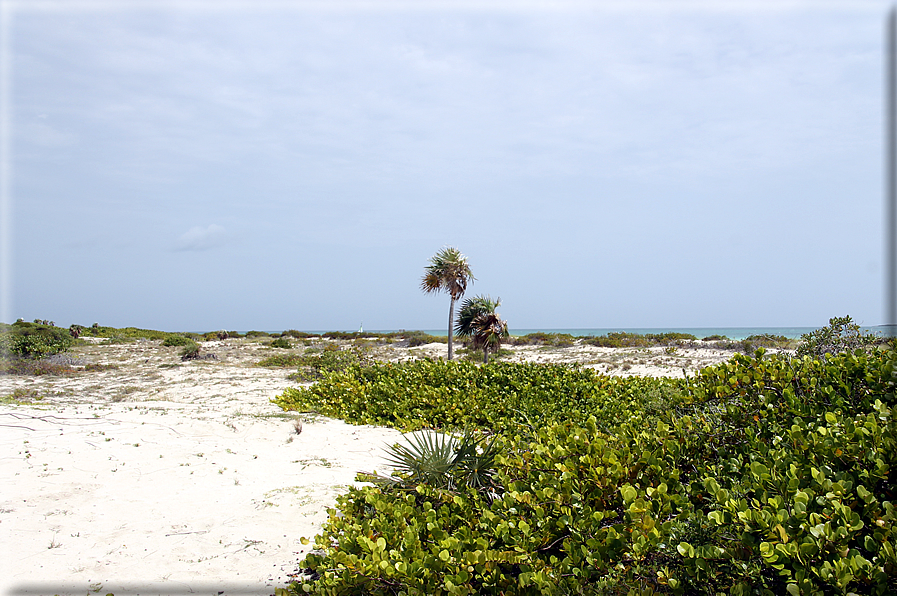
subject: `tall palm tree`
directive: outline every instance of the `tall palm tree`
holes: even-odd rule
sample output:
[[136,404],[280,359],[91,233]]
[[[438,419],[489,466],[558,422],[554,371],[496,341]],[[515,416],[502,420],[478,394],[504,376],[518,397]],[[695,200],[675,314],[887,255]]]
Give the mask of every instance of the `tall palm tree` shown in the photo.
[[448,247],[443,249],[430,259],[430,264],[426,268],[421,284],[421,289],[427,293],[443,291],[449,293],[451,298],[449,312],[448,335],[448,359],[453,360],[453,323],[455,302],[461,298],[466,290],[469,282],[475,280],[471,272],[467,259],[458,249]]
[[459,336],[472,338],[473,349],[482,349],[484,354],[484,363],[488,363],[488,355],[490,351],[494,352],[498,350],[502,341],[509,336],[507,322],[502,320],[496,310],[501,303],[500,297],[494,301],[488,296],[477,296],[473,298],[465,300],[460,309],[456,332]]

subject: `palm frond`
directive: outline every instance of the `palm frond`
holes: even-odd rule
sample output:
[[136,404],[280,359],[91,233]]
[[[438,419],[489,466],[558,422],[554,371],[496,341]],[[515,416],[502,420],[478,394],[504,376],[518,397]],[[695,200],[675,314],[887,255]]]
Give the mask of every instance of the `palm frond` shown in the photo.
[[387,463],[399,474],[406,477],[411,483],[421,483],[444,488],[451,488],[453,484],[450,473],[455,464],[455,454],[456,440],[449,435],[432,431],[421,431],[406,437],[407,445],[396,444],[387,448]]
[[475,280],[470,269],[467,258],[457,248],[447,247],[440,251],[430,259],[430,263],[425,269],[425,274],[422,280],[421,287],[424,292],[444,291],[450,294],[453,298],[457,299],[464,294],[470,281]]
[[490,295],[478,295],[464,301],[462,304],[458,314],[458,320],[455,326],[455,331],[458,336],[469,337],[475,333],[476,329],[475,322],[479,316],[490,313],[494,313],[495,309],[501,305],[501,299],[492,300]]
[[497,451],[494,438],[484,446],[482,438],[469,431],[464,433],[460,439],[448,434],[427,430],[406,435],[406,444],[395,444],[387,448],[387,464],[393,468],[395,475],[390,478],[367,474],[366,479],[385,487],[392,485],[410,486],[422,484],[450,490],[462,484],[481,491],[493,488],[492,476],[494,472],[494,462]]

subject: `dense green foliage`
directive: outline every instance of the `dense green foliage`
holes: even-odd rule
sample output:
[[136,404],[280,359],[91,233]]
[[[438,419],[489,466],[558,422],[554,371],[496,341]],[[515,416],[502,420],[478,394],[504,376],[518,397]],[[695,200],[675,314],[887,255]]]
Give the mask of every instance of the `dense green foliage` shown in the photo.
[[512,432],[531,419],[538,422],[583,421],[591,415],[597,416],[599,426],[608,429],[615,426],[620,416],[646,408],[661,390],[662,381],[648,378],[620,378],[603,376],[590,369],[562,365],[516,364],[497,362],[482,367],[469,362],[434,360],[418,360],[404,363],[373,363],[364,367],[353,366],[325,377],[313,386],[302,388],[289,388],[274,401],[286,410],[312,411],[358,424],[377,424],[412,430],[423,428],[473,428]]
[[95,337],[136,339],[140,338],[158,340],[163,340],[173,334],[169,332],[143,329],[133,327],[117,328],[94,324],[94,326],[88,327],[81,327],[80,333],[82,336]]
[[171,334],[162,341],[162,345],[167,347],[182,346],[187,346],[195,343],[196,342],[186,336],[175,334]]
[[426,484],[364,487],[342,495],[305,563],[310,577],[294,591],[337,594],[821,594],[891,594],[897,592],[897,517],[891,473],[897,461],[897,421],[894,416],[897,358],[892,350],[835,354],[821,360],[739,355],[686,381],[604,378],[586,370],[554,366],[428,362],[355,368],[328,376],[314,388],[287,391],[278,401],[287,408],[312,409],[358,423],[388,424],[402,428],[475,426],[497,430],[493,499],[464,486],[451,490]]
[[18,321],[14,324],[5,326],[0,335],[0,349],[14,355],[29,358],[39,358],[64,352],[72,345],[74,339],[68,329],[60,328],[46,322],[32,323]]
[[270,346],[274,348],[287,349],[293,348],[291,342],[285,337],[280,337],[273,340],[270,345]]

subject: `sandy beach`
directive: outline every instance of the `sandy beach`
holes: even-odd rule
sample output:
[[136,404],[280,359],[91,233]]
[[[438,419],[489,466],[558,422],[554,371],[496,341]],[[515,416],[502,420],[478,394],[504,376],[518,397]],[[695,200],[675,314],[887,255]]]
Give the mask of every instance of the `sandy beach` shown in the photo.
[[[202,343],[202,351],[217,359],[181,362],[177,349],[149,339],[107,346],[96,341],[69,351],[76,369],[85,363],[115,365],[112,369],[60,375],[0,376],[0,439],[4,451],[0,467],[5,486],[0,499],[3,594],[269,594],[288,583],[308,548],[299,539],[316,535],[337,495],[354,483],[357,471],[383,470],[383,447],[402,436],[393,429],[351,425],[321,417],[283,412],[268,401],[296,382],[287,378],[294,368],[272,369],[254,365],[265,357],[286,352],[265,345],[271,340],[233,339]],[[730,358],[733,352],[700,347],[611,349],[576,344],[569,347],[511,346],[511,361],[578,362],[608,374],[678,376]],[[435,343],[417,347],[369,342],[372,356],[386,360],[446,356],[446,345]]]

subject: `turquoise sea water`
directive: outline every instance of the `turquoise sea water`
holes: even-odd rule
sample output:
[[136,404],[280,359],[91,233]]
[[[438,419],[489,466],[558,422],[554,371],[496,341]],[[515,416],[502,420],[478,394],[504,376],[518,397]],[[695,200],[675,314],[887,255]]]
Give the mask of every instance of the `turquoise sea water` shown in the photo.
[[[741,340],[753,335],[770,334],[794,339],[798,339],[804,334],[812,332],[816,328],[812,327],[725,327],[703,328],[675,328],[671,327],[657,328],[638,328],[617,327],[611,328],[553,329],[546,328],[532,329],[509,329],[510,335],[521,336],[536,332],[553,333],[565,333],[575,336],[601,336],[613,332],[624,332],[644,335],[674,332],[691,334],[700,339],[713,335],[725,336],[733,340]],[[447,329],[430,329],[422,331],[435,336],[447,336]],[[876,333],[882,332],[883,327],[861,327],[865,331]],[[385,333],[394,332],[399,330],[379,330],[367,329],[371,333]]]
[[[810,327],[791,327],[719,328],[639,328],[617,327],[613,328],[552,329],[508,329],[511,335],[520,336],[535,332],[556,333],[565,333],[575,336],[601,336],[614,332],[624,332],[642,335],[674,332],[690,334],[700,339],[713,335],[725,336],[733,340],[741,340],[753,335],[769,334],[776,335],[797,339],[816,328]],[[440,331],[430,330],[426,333],[443,336],[448,335],[445,329]]]

